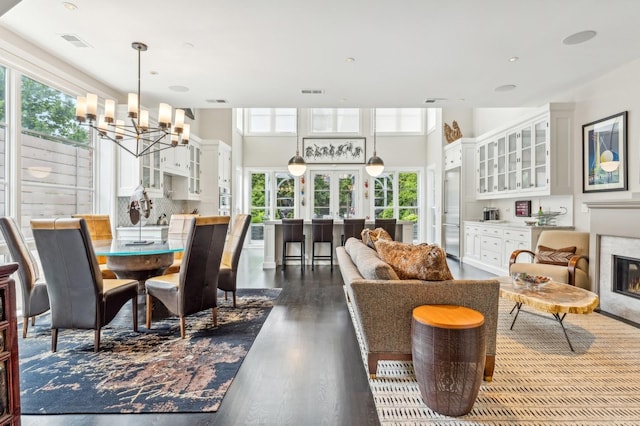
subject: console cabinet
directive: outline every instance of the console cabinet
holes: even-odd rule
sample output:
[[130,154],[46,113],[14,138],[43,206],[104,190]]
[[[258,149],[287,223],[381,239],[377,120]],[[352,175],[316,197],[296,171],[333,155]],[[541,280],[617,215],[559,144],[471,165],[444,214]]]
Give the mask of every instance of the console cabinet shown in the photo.
[[[546,229],[556,229],[573,230],[572,226],[538,226],[530,227],[512,223],[492,223],[473,221],[466,221],[464,227],[464,245],[465,249],[463,262],[498,275],[508,275],[509,261],[512,251],[520,249],[535,250],[540,233]],[[532,261],[529,256],[522,255],[517,261],[521,262]]]
[[10,277],[18,268],[18,263],[11,263],[0,266],[0,425],[20,425],[20,389],[16,308],[16,296],[15,281]]
[[572,179],[572,144],[573,104],[551,104],[515,124],[489,132],[477,138],[476,159],[476,199],[512,198],[519,195],[532,196],[565,195],[572,193],[571,183]]

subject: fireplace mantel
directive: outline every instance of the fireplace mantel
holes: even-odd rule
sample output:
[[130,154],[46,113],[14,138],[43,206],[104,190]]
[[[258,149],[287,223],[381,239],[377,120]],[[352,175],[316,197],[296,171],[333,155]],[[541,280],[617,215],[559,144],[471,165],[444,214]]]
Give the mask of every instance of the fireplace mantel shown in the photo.
[[624,199],[622,200],[608,200],[592,201],[588,201],[584,203],[588,208],[593,209],[640,209],[640,199]]

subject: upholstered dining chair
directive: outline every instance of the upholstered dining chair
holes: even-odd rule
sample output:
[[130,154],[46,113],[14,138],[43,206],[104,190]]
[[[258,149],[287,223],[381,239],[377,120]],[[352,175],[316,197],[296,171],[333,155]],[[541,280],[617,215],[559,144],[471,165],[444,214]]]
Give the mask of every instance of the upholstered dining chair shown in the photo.
[[343,232],[341,238],[341,244],[343,247],[345,243],[349,238],[353,237],[361,239],[361,235],[362,231],[365,227],[365,219],[343,219]]
[[385,219],[381,218],[376,218],[374,221],[374,228],[382,228],[386,230],[394,241],[396,240],[395,236],[396,232],[396,224],[397,220],[394,218]]
[[[86,225],[92,240],[96,241],[99,240],[110,240],[113,238],[111,224],[109,215],[99,214],[73,214],[72,218],[81,218],[85,219]],[[114,272],[109,269],[106,264],[108,259],[104,256],[98,256],[97,258],[103,278],[113,279],[117,278]]]
[[181,338],[185,337],[186,322],[185,317],[210,308],[212,312],[214,326],[217,326],[217,286],[220,267],[230,216],[201,216],[189,219],[188,230],[182,264],[179,273],[167,274],[150,278],[145,283],[147,293],[146,320],[146,325],[149,330],[151,325],[153,306],[153,300],[157,299],[173,314],[179,317]]
[[127,302],[132,301],[133,330],[137,331],[137,292],[138,281],[125,279],[103,279],[99,268],[85,220],[80,218],[60,218],[56,219],[32,219],[31,224],[36,245],[46,279],[51,302],[51,322],[52,352],[57,352],[58,329],[88,329],[95,330],[94,351],[99,351],[101,328],[110,323]]
[[[329,259],[330,261],[331,270],[333,270],[333,219],[312,219],[311,231],[312,237],[312,258],[311,256],[312,272],[314,269],[316,259]],[[320,244],[325,243],[330,245],[329,255],[322,255],[316,254],[316,243]]]
[[[182,239],[186,238],[189,228],[191,218],[199,216],[199,214],[187,214],[181,213],[179,214],[172,214],[169,222],[168,235],[169,239],[175,238]],[[174,263],[165,270],[164,274],[178,273],[182,264],[183,252],[174,253]]]
[[[304,271],[305,265],[305,246],[304,223],[303,219],[282,219],[282,270],[286,270],[286,265],[287,259],[299,259],[300,261],[302,271]],[[299,255],[288,255],[287,245],[293,243],[300,243],[300,250]]]
[[586,289],[590,289],[588,260],[589,250],[589,233],[564,230],[545,230],[540,233],[535,252],[528,250],[516,250],[510,255],[509,268],[510,274],[519,273],[524,273],[535,275],[549,276],[555,281],[580,287]]
[[227,240],[223,251],[218,280],[218,289],[225,291],[225,300],[227,297],[227,293],[232,292],[233,307],[236,307],[237,274],[238,266],[245,238],[251,222],[251,215],[245,214],[238,214],[235,217]]
[[29,249],[27,244],[21,231],[15,220],[11,217],[0,217],[0,226],[10,253],[12,260],[19,265],[18,274],[22,296],[23,328],[23,338],[27,338],[29,319],[31,319],[32,326],[35,325],[35,317],[50,310],[50,303],[46,283],[40,275],[39,267],[36,260]]

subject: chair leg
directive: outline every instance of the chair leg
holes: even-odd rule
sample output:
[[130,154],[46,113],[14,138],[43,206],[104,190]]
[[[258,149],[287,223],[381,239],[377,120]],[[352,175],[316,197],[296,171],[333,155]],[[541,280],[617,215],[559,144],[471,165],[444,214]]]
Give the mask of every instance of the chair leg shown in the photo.
[[286,242],[283,242],[282,257],[282,270],[285,270],[286,268]]
[[330,270],[333,271],[333,252],[334,254],[333,245],[333,241],[331,241],[330,244],[330,251],[331,249],[330,256]]
[[99,327],[95,330],[94,343],[94,353],[95,353],[99,352],[100,342],[100,338],[101,328]]
[[36,318],[37,317],[33,316],[31,318],[31,325],[34,326],[35,326],[35,322]]
[[[218,325],[218,309],[219,308],[216,307],[212,308],[213,322],[215,327],[219,326]],[[235,293],[234,294],[235,296]]]
[[233,307],[236,308],[236,291],[234,291],[232,292],[233,302]]
[[301,243],[301,269],[304,273],[305,261],[305,245],[304,238]]
[[138,332],[138,302],[137,295],[132,298],[132,304],[133,330],[134,332]]
[[57,350],[58,328],[52,328],[51,331],[52,344],[51,348],[52,352],[56,352]]
[[147,329],[151,329],[152,308],[152,296],[148,294],[147,293],[146,300],[146,327]]
[[182,339],[184,339],[186,334],[185,330],[186,326],[186,321],[184,316],[181,316],[180,319],[180,334]]
[[228,293],[226,290],[224,293],[225,300],[228,300]]
[[27,336],[29,317],[25,316],[23,318],[23,339],[27,337]]
[[312,271],[314,270],[315,252],[315,241],[313,241],[312,244]]

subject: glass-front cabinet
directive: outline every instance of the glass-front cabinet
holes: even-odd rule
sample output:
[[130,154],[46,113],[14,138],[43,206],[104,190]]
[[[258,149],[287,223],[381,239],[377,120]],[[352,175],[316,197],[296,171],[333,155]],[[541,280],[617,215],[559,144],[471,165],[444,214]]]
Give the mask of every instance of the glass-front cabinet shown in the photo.
[[[163,196],[163,172],[161,166],[161,152],[153,150],[149,153],[137,158],[135,156],[123,149],[117,149],[118,163],[118,187],[117,196],[122,197],[130,197],[137,187],[142,184],[150,198],[158,198]],[[122,142],[122,144],[134,144],[135,140]],[[128,147],[135,152],[134,145]],[[145,149],[148,146],[144,145]]]

